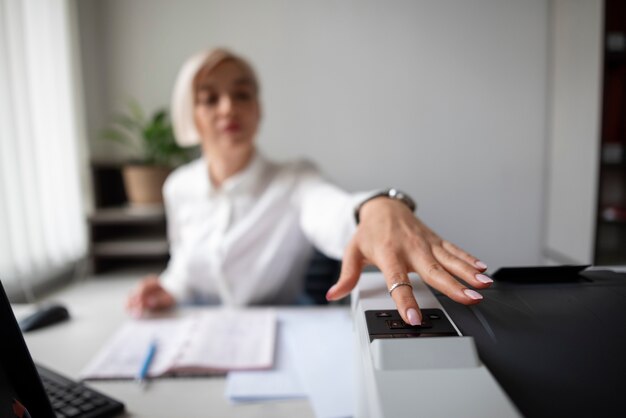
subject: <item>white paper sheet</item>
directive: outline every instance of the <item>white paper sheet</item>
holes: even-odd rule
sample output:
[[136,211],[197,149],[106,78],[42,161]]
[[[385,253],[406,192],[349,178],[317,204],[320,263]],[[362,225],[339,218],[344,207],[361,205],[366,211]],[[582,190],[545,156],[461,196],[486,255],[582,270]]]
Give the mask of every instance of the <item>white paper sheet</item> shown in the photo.
[[312,315],[298,312],[280,317],[285,323],[287,341],[290,355],[294,357],[297,374],[307,394],[317,418],[353,417],[356,409],[355,389],[356,385],[354,363],[354,342],[352,320],[349,310],[339,310],[329,309],[328,311],[316,312]]
[[225,394],[232,403],[240,403],[302,398],[306,398],[307,394],[302,387],[296,373],[296,367],[287,347],[283,322],[279,318],[277,333],[276,355],[273,369],[265,371],[235,371],[228,373]]
[[226,395],[233,403],[293,398],[306,396],[310,401],[317,418],[332,418],[353,416],[355,409],[355,388],[352,322],[349,310],[345,309],[311,310],[303,309],[279,312],[279,330],[278,334],[276,366],[272,371],[252,372],[230,372],[228,378]]

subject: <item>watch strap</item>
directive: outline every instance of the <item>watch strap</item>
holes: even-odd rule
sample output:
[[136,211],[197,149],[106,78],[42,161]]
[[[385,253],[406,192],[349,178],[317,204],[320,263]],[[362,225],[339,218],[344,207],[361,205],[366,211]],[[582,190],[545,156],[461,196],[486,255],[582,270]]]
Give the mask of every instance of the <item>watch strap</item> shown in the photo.
[[414,200],[407,194],[397,189],[393,188],[389,188],[373,195],[369,197],[360,203],[355,209],[354,213],[356,224],[358,225],[360,221],[360,210],[364,204],[374,199],[381,197],[385,197],[393,199],[400,201],[406,205],[414,213],[417,207],[417,206]]

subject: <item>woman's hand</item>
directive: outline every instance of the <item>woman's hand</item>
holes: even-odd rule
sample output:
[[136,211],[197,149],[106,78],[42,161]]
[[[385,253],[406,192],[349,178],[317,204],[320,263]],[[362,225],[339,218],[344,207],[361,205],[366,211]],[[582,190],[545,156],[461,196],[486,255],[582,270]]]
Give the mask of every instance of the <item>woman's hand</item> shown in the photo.
[[138,286],[130,295],[127,301],[126,308],[134,317],[140,317],[144,312],[149,311],[162,310],[172,307],[175,303],[173,296],[164,289],[160,284],[158,276],[154,275],[150,275],[143,279]]
[[[381,196],[366,203],[360,209],[360,223],[355,234],[345,251],[340,278],[327,294],[327,300],[335,300],[346,296],[355,287],[365,264],[375,264],[384,275],[389,290],[394,283],[409,282],[408,272],[416,272],[428,284],[457,302],[467,305],[478,303],[482,298],[480,294],[456,280],[455,276],[461,279],[467,284],[478,289],[487,288],[493,281],[483,273],[488,267],[476,258],[441,238],[420,221],[404,203]],[[392,295],[400,314],[405,322],[415,325],[421,324],[421,313],[410,286],[398,286],[393,290]]]

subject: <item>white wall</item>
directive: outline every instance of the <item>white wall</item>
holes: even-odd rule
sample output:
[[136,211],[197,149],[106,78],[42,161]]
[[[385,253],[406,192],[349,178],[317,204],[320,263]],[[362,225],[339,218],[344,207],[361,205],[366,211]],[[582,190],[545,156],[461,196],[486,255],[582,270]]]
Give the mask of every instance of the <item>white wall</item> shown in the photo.
[[[306,156],[317,162],[329,176],[351,191],[396,185],[410,193],[419,203],[419,215],[438,232],[484,259],[490,266],[532,264],[540,261],[545,170],[549,7],[547,0],[327,1],[79,0],[88,121],[92,139],[112,112],[133,96],[150,109],[167,103],[178,66],[193,51],[218,45],[228,46],[250,58],[259,71],[263,90],[264,120],[259,142],[265,153],[279,160]],[[92,141],[92,155],[101,159],[117,156],[110,146]]]

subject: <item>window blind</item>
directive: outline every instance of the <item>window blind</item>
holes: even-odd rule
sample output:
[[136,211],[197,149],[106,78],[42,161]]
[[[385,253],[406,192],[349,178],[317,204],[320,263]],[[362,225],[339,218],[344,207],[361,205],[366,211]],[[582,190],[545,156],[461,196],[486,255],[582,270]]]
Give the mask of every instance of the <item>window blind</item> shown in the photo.
[[80,126],[76,110],[77,89],[72,66],[71,12],[69,0],[0,0],[0,278],[5,282],[45,277],[52,271],[61,269],[83,257],[86,252],[86,229],[82,205],[79,152]]

